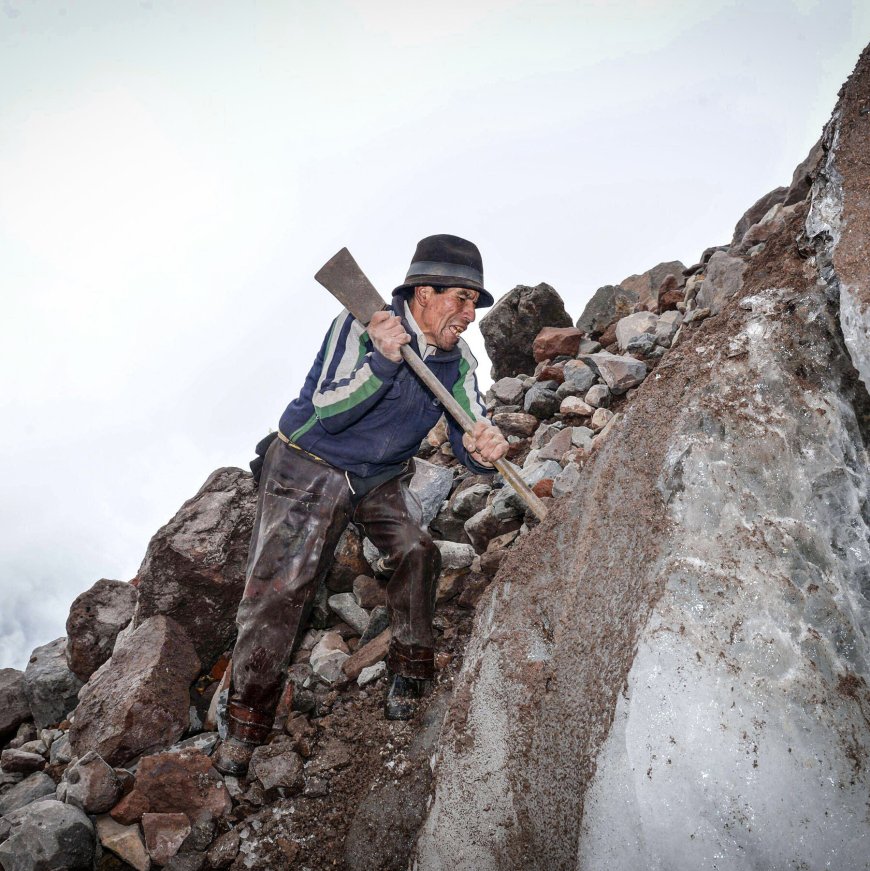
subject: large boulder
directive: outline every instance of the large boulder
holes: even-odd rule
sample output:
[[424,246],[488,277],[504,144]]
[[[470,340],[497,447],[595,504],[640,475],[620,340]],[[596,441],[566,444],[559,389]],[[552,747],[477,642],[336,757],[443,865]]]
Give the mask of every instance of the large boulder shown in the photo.
[[480,329],[483,336],[487,353],[492,363],[491,377],[495,381],[505,377],[533,372],[536,364],[532,351],[532,343],[543,327],[572,327],[572,321],[565,309],[563,300],[551,286],[543,283],[533,287],[519,285],[500,299],[480,321]]
[[31,713],[25,690],[24,672],[11,668],[0,669],[0,745],[4,744],[9,738],[13,737],[21,723],[31,718]]
[[735,226],[731,245],[736,246],[740,243],[748,229],[762,219],[772,207],[778,204],[782,204],[788,194],[789,189],[785,187],[777,187],[760,198],[744,213]]
[[482,871],[546,868],[623,871],[649,867],[688,871],[700,868],[867,868],[870,720],[867,715],[870,669],[867,494],[870,489],[867,437],[870,398],[842,342],[839,323],[849,293],[863,322],[851,326],[859,367],[868,359],[867,311],[870,306],[870,170],[866,158],[866,107],[870,98],[870,51],[865,53],[843,93],[827,138],[829,174],[815,183],[809,237],[817,255],[810,261],[800,236],[804,214],[794,214],[747,267],[739,297],[724,302],[721,315],[688,332],[635,398],[615,438],[608,438],[583,468],[583,483],[512,549],[482,601],[437,754],[435,791],[413,858],[418,871],[449,868]]
[[78,808],[50,799],[37,802],[4,817],[4,821],[12,826],[8,839],[0,845],[0,865],[7,871],[91,871],[95,845],[94,826],[83,811]]
[[726,302],[734,297],[741,289],[743,285],[743,277],[747,262],[743,259],[720,251],[713,254],[707,266],[705,276],[695,298],[698,308],[708,308],[712,314],[717,314]]
[[67,663],[66,656],[67,639],[63,637],[36,648],[32,653],[24,674],[24,683],[25,691],[35,724],[38,729],[54,725],[64,720],[67,714],[76,706],[79,690],[83,683],[71,671]]
[[190,640],[182,627],[165,615],[155,615],[120,639],[111,658],[95,673],[82,691],[69,736],[75,755],[81,756],[93,749],[110,765],[122,765],[139,755],[170,746],[183,734],[189,723],[189,686],[200,671],[200,662]]
[[184,628],[203,663],[209,666],[230,645],[234,636],[236,611],[244,589],[246,564],[255,510],[256,494],[251,474],[235,468],[221,468],[211,474],[197,494],[183,505],[173,519],[152,538],[139,572],[138,600],[133,625],[138,626],[157,613],[169,616]]
[[685,282],[683,275],[686,266],[680,261],[661,262],[640,275],[632,275],[619,282],[621,289],[637,293],[638,303],[644,310],[657,311],[659,290],[669,275],[675,278],[675,286],[681,287]]
[[86,682],[93,672],[110,657],[118,634],[132,619],[137,597],[136,588],[131,584],[117,580],[101,579],[73,601],[66,624],[67,635],[66,658],[70,669],[81,681]]
[[597,289],[577,321],[576,327],[591,336],[599,337],[613,324],[619,319],[632,313],[639,300],[639,295],[636,291],[618,286],[606,285]]
[[43,772],[36,772],[12,786],[0,795],[0,817],[4,817],[13,811],[27,806],[50,795],[54,796],[56,786],[51,777]]

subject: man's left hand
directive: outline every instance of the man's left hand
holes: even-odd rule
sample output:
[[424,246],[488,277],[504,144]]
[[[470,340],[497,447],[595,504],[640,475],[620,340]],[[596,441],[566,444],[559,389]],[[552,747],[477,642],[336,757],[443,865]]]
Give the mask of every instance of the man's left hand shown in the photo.
[[464,446],[474,461],[482,465],[490,466],[506,455],[508,448],[508,443],[498,427],[478,420],[474,425],[472,433],[465,433],[462,440]]

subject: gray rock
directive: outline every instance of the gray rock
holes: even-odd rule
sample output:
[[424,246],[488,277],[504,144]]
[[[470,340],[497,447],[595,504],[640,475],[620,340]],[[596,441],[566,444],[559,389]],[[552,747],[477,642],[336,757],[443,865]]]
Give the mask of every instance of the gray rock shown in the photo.
[[564,379],[562,387],[568,385],[576,390],[576,395],[581,395],[591,387],[595,382],[597,377],[595,371],[581,360],[571,360],[566,362],[563,369]]
[[169,616],[185,630],[203,664],[210,666],[229,646],[236,633],[235,616],[244,586],[246,565],[255,509],[256,493],[251,475],[239,469],[221,468],[212,473],[195,496],[185,502],[170,522],[156,533],[149,545],[139,573],[138,599],[132,626],[138,627],[157,614]]
[[644,356],[654,356],[662,351],[661,347],[656,342],[655,336],[650,333],[644,333],[631,339],[628,343],[625,350],[633,355],[638,354]]
[[72,750],[69,739],[68,733],[64,733],[62,736],[52,743],[50,750],[50,755],[49,760],[52,765],[64,765],[69,763],[73,757]]
[[490,540],[519,526],[519,521],[512,517],[506,522],[496,515],[491,504],[465,521],[465,530],[473,546],[478,553],[482,553],[485,549]]
[[11,823],[11,832],[8,838],[0,847],[0,863],[6,871],[88,871],[92,866],[95,844],[94,828],[87,816],[80,809],[52,800],[42,800],[7,816],[6,821]]
[[52,778],[43,772],[32,774],[10,788],[0,796],[0,817],[25,806],[46,797],[55,795],[56,786]]
[[487,484],[475,484],[457,492],[451,499],[450,507],[455,516],[463,520],[467,519],[485,506],[491,487]]
[[66,656],[70,670],[82,681],[86,682],[92,673],[110,657],[118,634],[132,619],[137,597],[136,588],[131,584],[116,580],[100,579],[88,590],[77,597],[72,604],[66,624],[67,635]]
[[561,401],[559,408],[559,413],[567,418],[576,417],[588,416],[592,415],[595,409],[578,396],[569,396]]
[[357,679],[357,683],[360,687],[365,686],[378,680],[387,673],[386,663],[382,661],[362,669]]
[[617,342],[621,351],[625,351],[631,341],[645,334],[654,333],[658,320],[658,316],[651,312],[643,311],[634,313],[620,319],[616,325],[616,334]]
[[483,336],[487,354],[492,364],[492,381],[533,371],[536,365],[532,352],[533,341],[543,327],[571,327],[572,323],[559,294],[547,284],[540,284],[534,288],[520,285],[498,300],[480,322],[480,329]]
[[558,411],[560,400],[554,387],[545,386],[554,382],[541,382],[532,386],[525,395],[524,402],[524,411],[528,414],[532,415],[541,420],[551,417]]
[[577,354],[577,358],[583,355],[595,353],[603,349],[599,342],[589,339],[583,339],[580,343]]
[[525,390],[525,384],[517,378],[513,377],[505,377],[494,382],[491,388],[493,394],[499,404],[506,405],[521,404]]
[[379,606],[372,610],[369,623],[359,642],[358,649],[382,633],[390,624],[388,610],[386,606]]
[[567,464],[564,468],[554,479],[552,493],[554,498],[559,498],[574,492],[580,483],[581,479],[581,471],[577,463],[572,462]]
[[265,790],[282,789],[292,793],[300,791],[304,784],[302,757],[292,749],[292,740],[283,737],[272,741],[270,744],[260,746],[256,749],[251,760],[250,771],[260,782]]
[[76,705],[79,691],[83,683],[70,671],[66,659],[66,638],[59,638],[34,650],[24,673],[24,683],[25,691],[35,724],[38,729],[61,722]]
[[[497,494],[492,505],[492,512],[498,520],[507,520],[523,515],[526,509],[525,503],[516,493],[510,485],[506,484]],[[562,470],[558,462],[546,460],[521,470],[520,476],[530,488],[545,478],[555,478]]]
[[607,407],[610,403],[611,397],[611,393],[608,387],[602,383],[591,387],[584,397],[584,401],[592,407]]
[[663,313],[660,317],[656,325],[655,334],[655,340],[660,346],[669,347],[683,320],[682,314],[678,311],[673,310]]
[[428,526],[437,514],[443,502],[449,496],[453,481],[453,474],[450,469],[415,458],[414,463],[414,474],[410,484],[410,489],[420,500],[422,505],[424,526]]
[[475,555],[475,550],[472,545],[445,541],[437,541],[436,544],[441,555],[442,568],[442,572],[448,572],[466,568],[472,565]]
[[189,686],[200,670],[200,663],[190,640],[181,626],[165,615],[155,615],[140,625],[116,646],[112,658],[93,675],[82,691],[74,722],[69,734],[72,749],[78,757],[93,749],[110,765],[122,765],[141,754],[171,746],[182,736],[188,726]]
[[647,368],[644,363],[628,355],[616,355],[606,352],[601,352],[584,357],[584,361],[594,367],[612,393],[619,396],[643,381],[647,373]]
[[28,774],[43,768],[45,764],[45,758],[40,754],[32,752],[28,752],[22,749],[5,749],[0,756],[0,765],[4,772]]
[[785,187],[777,187],[760,198],[748,209],[736,224],[732,238],[731,246],[736,246],[740,243],[748,229],[761,220],[766,213],[775,205],[782,204],[788,194],[789,189]]
[[[611,285],[605,285],[597,290],[586,306],[576,324],[577,328],[595,336],[600,336],[609,326],[620,318],[632,313],[639,298],[638,292],[623,287]],[[583,352],[581,343],[581,349],[578,354]]]
[[818,169],[825,155],[821,139],[813,145],[807,156],[794,170],[790,186],[783,202],[783,206],[787,207],[803,201],[807,198]]
[[15,734],[18,728],[22,723],[31,718],[30,708],[25,691],[24,672],[11,668],[0,669],[0,744],[4,743]]
[[329,597],[328,602],[330,609],[361,635],[367,627],[370,618],[368,613],[360,607],[352,593],[342,593]]
[[121,783],[113,768],[106,763],[96,752],[91,751],[87,753],[65,771],[64,780],[66,787],[63,800],[78,807],[89,814],[99,814],[108,812],[120,799],[123,791]]
[[592,442],[594,434],[593,430],[585,426],[571,427],[571,442],[574,447],[580,447],[588,451],[592,446]]
[[741,258],[731,256],[724,252],[715,252],[711,258],[707,266],[705,277],[695,298],[698,308],[708,308],[712,314],[718,313],[726,302],[741,290],[743,283],[743,275],[746,268],[746,261]]

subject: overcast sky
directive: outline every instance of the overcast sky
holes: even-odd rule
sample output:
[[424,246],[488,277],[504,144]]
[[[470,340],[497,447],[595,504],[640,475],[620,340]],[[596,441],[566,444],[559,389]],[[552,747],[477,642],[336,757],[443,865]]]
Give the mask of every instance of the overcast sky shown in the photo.
[[[33,647],[61,636],[71,600],[100,577],[134,577],[151,536],[219,465],[244,465],[300,386],[337,306],[311,277],[344,244],[385,294],[401,281],[419,237],[444,231],[473,239],[483,252],[487,285],[497,298],[517,284],[553,284],[575,320],[596,288],[673,258],[695,263],[705,247],[729,241],[735,221],[760,195],[788,180],[817,138],[870,33],[870,3],[841,0],[530,2],[526,0],[261,2],[82,0],[0,0],[0,387],[0,665],[23,668]],[[483,356],[478,333],[471,344]]]

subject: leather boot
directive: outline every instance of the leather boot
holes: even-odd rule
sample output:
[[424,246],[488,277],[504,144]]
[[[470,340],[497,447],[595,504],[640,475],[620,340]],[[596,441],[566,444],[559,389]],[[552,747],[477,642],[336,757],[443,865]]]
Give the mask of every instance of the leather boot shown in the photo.
[[428,681],[394,674],[386,699],[384,709],[385,717],[390,720],[408,720],[414,716],[419,706],[419,699],[424,695]]
[[242,741],[229,735],[225,740],[221,742],[212,757],[212,764],[221,774],[239,777],[246,776],[249,764],[254,751],[258,745]]

